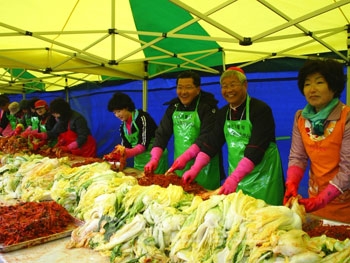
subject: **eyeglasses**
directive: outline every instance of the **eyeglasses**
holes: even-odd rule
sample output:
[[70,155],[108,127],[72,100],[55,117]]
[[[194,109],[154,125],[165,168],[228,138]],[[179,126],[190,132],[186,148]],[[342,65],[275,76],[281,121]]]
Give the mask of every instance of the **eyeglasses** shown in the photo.
[[220,87],[225,90],[231,89],[234,89],[242,86],[242,83],[238,82],[233,82],[228,84],[224,84]]

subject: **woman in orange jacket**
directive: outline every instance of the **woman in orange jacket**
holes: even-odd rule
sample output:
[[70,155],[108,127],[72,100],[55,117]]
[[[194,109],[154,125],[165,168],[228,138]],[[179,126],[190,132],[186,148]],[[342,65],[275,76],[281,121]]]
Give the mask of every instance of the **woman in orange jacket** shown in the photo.
[[339,99],[344,88],[346,79],[344,73],[342,64],[334,60],[308,60],[300,70],[298,77],[298,86],[301,92],[305,96],[307,103],[304,109],[297,111],[294,123],[287,175],[284,203],[286,203],[290,197],[298,195],[298,187],[309,162],[310,166],[309,175],[309,198],[299,199],[299,203],[305,206],[306,211],[327,219],[350,223],[350,107],[342,103]]

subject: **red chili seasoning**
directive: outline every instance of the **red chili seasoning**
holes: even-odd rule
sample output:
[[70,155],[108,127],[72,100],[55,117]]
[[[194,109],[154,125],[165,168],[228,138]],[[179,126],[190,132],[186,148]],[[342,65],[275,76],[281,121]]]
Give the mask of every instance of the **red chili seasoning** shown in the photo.
[[343,241],[348,238],[350,238],[350,226],[348,225],[325,225],[321,223],[321,224],[313,226],[308,228],[307,226],[303,227],[310,237],[314,237],[318,236],[325,235],[328,237],[337,239],[341,241]]
[[74,221],[74,218],[59,204],[53,201],[46,201],[42,202],[26,202],[15,205],[7,206],[0,206],[0,244],[7,245],[11,245],[33,239],[51,235],[64,231],[68,225]]

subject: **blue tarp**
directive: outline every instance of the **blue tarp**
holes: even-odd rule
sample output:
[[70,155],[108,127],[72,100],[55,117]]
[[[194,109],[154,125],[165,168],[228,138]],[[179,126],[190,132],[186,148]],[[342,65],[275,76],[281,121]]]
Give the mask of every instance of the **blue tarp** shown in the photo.
[[[297,72],[275,72],[265,73],[247,73],[248,83],[248,92],[251,97],[256,97],[268,103],[271,107],[275,118],[277,142],[285,173],[287,169],[288,157],[291,141],[290,139],[294,115],[297,110],[303,108],[306,102],[304,97],[301,94],[297,86]],[[119,91],[124,92],[132,98],[137,108],[142,108],[142,81],[132,81],[106,87],[94,86],[88,86],[69,89],[69,99],[71,107],[84,115],[88,122],[92,133],[98,143],[98,156],[101,157],[112,150],[116,144],[120,143],[119,129],[120,121],[111,113],[107,111],[107,105],[114,92]],[[176,92],[175,87],[176,79],[172,78],[156,78],[148,81],[148,111],[153,117],[158,124],[167,108],[162,104],[176,96]],[[202,89],[206,91],[212,92],[219,101],[219,107],[227,104],[221,95],[218,75],[213,77],[202,77]],[[65,98],[65,91],[59,91],[61,92],[37,93],[28,94],[26,98],[38,97],[49,102],[56,97],[60,97]],[[300,188],[301,194],[307,196],[307,180],[305,175]],[[171,141],[168,146],[170,157],[169,163],[171,164],[173,160],[173,142]],[[10,95],[11,101],[20,101],[23,97],[20,95]],[[341,98],[344,103],[347,101],[345,91]],[[226,147],[223,148],[224,153],[225,165],[227,156]]]

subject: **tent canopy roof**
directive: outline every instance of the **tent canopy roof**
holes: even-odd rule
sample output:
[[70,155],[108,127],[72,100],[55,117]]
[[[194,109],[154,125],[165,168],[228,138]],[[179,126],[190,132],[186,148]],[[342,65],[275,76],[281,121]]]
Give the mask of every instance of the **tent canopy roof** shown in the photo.
[[75,86],[83,82],[102,82],[113,79],[143,79],[152,78],[171,72],[187,69],[192,69],[211,74],[218,74],[227,65],[236,64],[244,67],[259,62],[282,57],[304,59],[310,54],[322,55],[332,53],[335,58],[348,63],[348,57],[343,54],[347,51],[348,33],[350,29],[350,0],[296,0],[292,1],[286,0],[200,0],[154,0],[150,1],[138,0],[123,1],[107,0],[100,1],[88,0],[81,1],[63,0],[44,1],[38,0],[27,0],[25,4],[18,1],[10,1],[3,5],[0,17],[0,92],[15,93],[33,90],[42,91],[53,91]]

